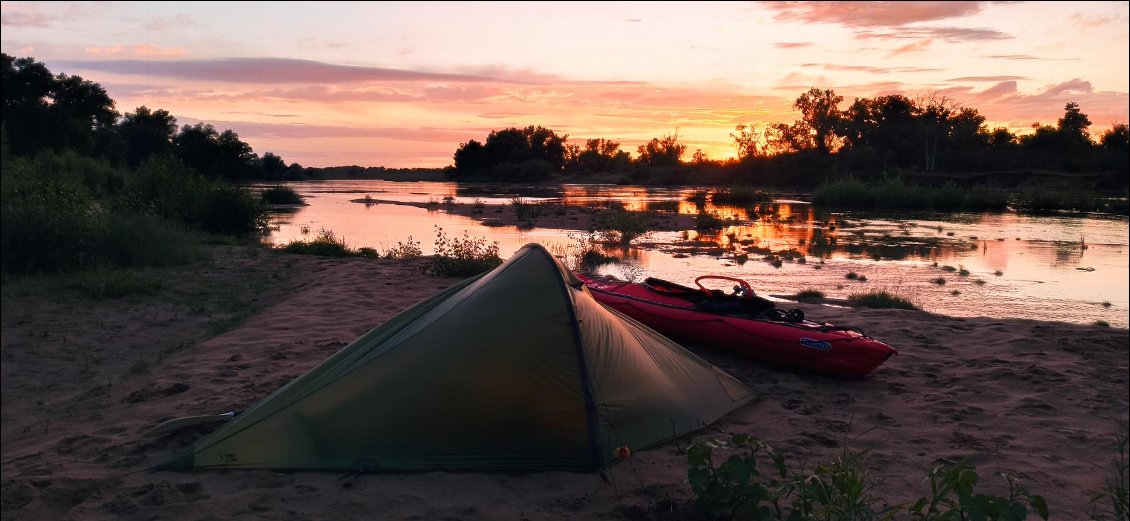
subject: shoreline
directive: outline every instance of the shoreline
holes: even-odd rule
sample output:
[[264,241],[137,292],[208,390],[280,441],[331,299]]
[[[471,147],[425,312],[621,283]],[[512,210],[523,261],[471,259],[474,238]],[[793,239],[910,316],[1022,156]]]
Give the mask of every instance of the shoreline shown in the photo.
[[[363,519],[376,517],[486,519],[660,518],[659,507],[687,501],[685,449],[690,441],[722,436],[709,430],[644,451],[601,474],[555,472],[512,474],[434,472],[360,475],[310,472],[143,472],[208,431],[206,425],[153,440],[145,431],[168,418],[245,409],[402,310],[460,280],[422,274],[422,260],[336,259],[270,253],[242,247],[215,247],[211,262],[142,271],[165,282],[156,293],[97,300],[58,290],[48,279],[5,282],[3,298],[3,502],[5,519],[161,519],[263,517]],[[772,367],[721,352],[692,348],[693,352],[755,388],[763,398],[723,418],[715,428],[754,435],[810,470],[847,450],[869,450],[872,474],[883,481],[875,492],[897,503],[929,493],[922,481],[933,465],[967,459],[977,465],[979,492],[1005,494],[1007,485],[992,472],[1008,472],[1031,492],[1047,498],[1054,519],[1083,519],[1092,492],[1098,492],[1113,450],[1115,420],[1126,420],[1128,401],[1127,330],[1031,320],[947,317],[918,311],[847,308],[798,303],[808,316],[838,324],[859,325],[900,352],[866,379],[842,380]]]

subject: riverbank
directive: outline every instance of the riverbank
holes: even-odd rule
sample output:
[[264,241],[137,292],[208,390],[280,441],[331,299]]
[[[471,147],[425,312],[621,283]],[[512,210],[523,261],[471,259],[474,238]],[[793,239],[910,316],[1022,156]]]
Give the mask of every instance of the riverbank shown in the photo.
[[[422,260],[336,259],[277,254],[250,247],[214,247],[210,260],[184,267],[147,270],[89,280],[55,277],[6,281],[1,299],[3,512],[5,519],[224,519],[240,517],[303,519],[670,519],[670,507],[688,500],[685,449],[691,441],[720,435],[709,430],[636,454],[603,474],[554,472],[514,474],[432,472],[364,475],[309,472],[144,472],[208,431],[204,425],[160,438],[147,435],[149,428],[169,418],[243,410],[401,311],[459,280],[423,274]],[[1007,494],[1007,484],[992,472],[1006,472],[1050,504],[1053,519],[1082,519],[1109,472],[1117,420],[1126,421],[1128,388],[1127,330],[1036,321],[946,317],[917,311],[860,309],[797,304],[808,316],[838,324],[857,325],[900,352],[865,380],[842,380],[801,373],[703,349],[693,351],[756,389],[764,398],[721,419],[718,429],[755,435],[783,453],[791,463],[813,469],[848,449],[869,451],[872,476],[882,481],[874,492],[894,503],[929,494],[923,479],[934,465],[965,460],[977,465],[980,492]]]

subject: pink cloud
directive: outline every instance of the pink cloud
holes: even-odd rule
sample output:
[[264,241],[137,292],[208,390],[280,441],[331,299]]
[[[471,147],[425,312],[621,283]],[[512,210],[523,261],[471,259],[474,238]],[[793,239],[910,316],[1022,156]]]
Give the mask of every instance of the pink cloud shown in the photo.
[[151,45],[141,45],[134,47],[133,54],[139,56],[150,56],[167,57],[182,56],[188,53],[183,49],[161,49]]
[[139,60],[73,61],[59,61],[56,65],[61,67],[119,74],[174,78],[185,80],[222,81],[237,83],[256,83],[269,84],[292,83],[332,84],[377,81],[394,81],[439,80],[454,82],[505,81],[521,84],[520,80],[461,74],[453,74],[373,67],[346,66],[307,60],[272,58],[230,58],[210,60],[143,61]]
[[980,82],[984,81],[999,82],[1018,80],[1025,80],[1029,78],[1020,76],[1001,75],[1003,76],[972,76],[953,78],[946,80],[947,81],[955,82],[968,81]]
[[889,54],[888,57],[892,57],[904,54],[911,53],[920,52],[926,49],[932,42],[931,38],[906,45],[896,49]]
[[0,14],[0,25],[4,26],[21,27],[28,27],[45,28],[50,26],[49,22],[50,18],[45,14],[33,8],[29,10],[15,10],[9,8],[9,3],[5,2],[3,11]]
[[791,49],[809,47],[815,44],[809,42],[781,42],[774,44],[775,47],[783,49]]
[[783,21],[792,21],[796,20],[812,23],[832,23],[852,27],[878,27],[899,26],[912,23],[927,22],[966,16],[978,13],[982,10],[984,2],[966,1],[886,1],[866,2],[844,1],[771,1],[758,4],[776,12],[775,19]]
[[1014,95],[1018,93],[1017,81],[1003,81],[983,91],[982,96],[985,97],[998,97],[1010,95]]
[[1086,94],[1095,92],[1090,82],[1076,78],[1071,80],[1050,86],[1046,89],[1045,94],[1053,95],[1057,96],[1066,93],[1075,93]]
[[161,49],[151,45],[139,45],[131,48],[119,45],[110,47],[88,47],[83,50],[86,54],[94,56],[104,56],[124,54],[139,56],[170,57],[182,56],[188,53],[183,49]]

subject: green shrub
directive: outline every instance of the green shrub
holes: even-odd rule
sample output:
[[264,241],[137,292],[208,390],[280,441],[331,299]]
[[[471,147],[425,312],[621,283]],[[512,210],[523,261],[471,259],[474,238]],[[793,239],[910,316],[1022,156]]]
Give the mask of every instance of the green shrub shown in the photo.
[[470,238],[466,230],[462,238],[448,239],[441,227],[436,226],[435,254],[431,259],[427,269],[434,274],[445,276],[472,276],[494,268],[502,263],[497,242],[489,243],[483,238]]
[[153,158],[145,161],[127,177],[123,190],[110,201],[111,210],[118,213],[147,214],[158,215],[168,220],[198,227],[202,211],[199,204],[207,198],[212,183],[185,166],[179,160],[170,158]]
[[740,185],[732,187],[714,191],[711,197],[711,202],[717,205],[742,205],[762,203],[770,203],[774,201],[774,197],[769,193],[750,186],[744,186]]
[[398,242],[397,246],[386,250],[384,256],[388,258],[398,258],[403,259],[418,258],[423,255],[420,247],[420,243],[416,241],[409,235],[407,242]]
[[599,212],[594,216],[593,225],[595,231],[601,232],[605,240],[626,245],[630,243],[635,239],[644,236],[649,232],[647,215],[632,212],[619,208],[608,208]]
[[619,261],[617,257],[605,255],[594,232],[590,232],[582,236],[570,234],[568,236],[574,243],[564,256],[566,266],[575,271],[586,273],[595,271],[599,266]]
[[267,227],[269,218],[266,207],[247,188],[234,185],[217,185],[207,192],[199,207],[200,216],[199,223],[202,230],[211,233],[238,236],[248,236],[259,232]]
[[865,307],[886,309],[890,308],[897,309],[908,309],[915,310],[919,308],[908,299],[891,293],[886,291],[879,290],[866,293],[855,293],[848,296],[848,300],[856,305]]
[[1029,508],[1046,521],[1050,515],[1043,496],[1032,494],[1008,475],[998,474],[1008,481],[1009,496],[1004,497],[975,493],[978,476],[973,466],[966,463],[938,466],[928,473],[929,495],[909,503],[889,506],[876,492],[878,483],[869,473],[867,453],[844,450],[836,459],[808,473],[790,469],[783,455],[757,438],[741,433],[725,438],[697,441],[687,449],[687,482],[694,493],[689,505],[705,518],[722,520],[741,519],[804,521],[870,520],[875,519],[909,519],[917,521],[981,520],[990,521],[1020,521],[1028,518]]
[[293,241],[277,249],[286,253],[304,254],[331,257],[350,257],[359,256],[360,254],[347,246],[344,238],[338,238],[331,230],[321,229],[316,238],[310,241]]
[[821,299],[825,297],[825,294],[821,291],[816,289],[808,288],[809,289],[804,289],[797,293],[796,296],[799,299]]
[[281,185],[277,185],[264,189],[261,193],[261,201],[265,204],[290,205],[303,203],[303,199],[296,191],[289,187]]
[[5,173],[0,191],[0,256],[3,271],[9,273],[30,273],[78,268],[91,264],[90,253],[93,245],[92,198],[88,190],[82,184],[70,179],[49,177],[18,165]]

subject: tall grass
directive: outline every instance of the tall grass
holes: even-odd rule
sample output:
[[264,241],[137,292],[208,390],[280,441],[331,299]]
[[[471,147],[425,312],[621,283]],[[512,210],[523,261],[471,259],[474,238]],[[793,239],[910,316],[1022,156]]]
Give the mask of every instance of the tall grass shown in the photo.
[[1130,462],[1127,457],[1130,453],[1130,433],[1127,420],[1121,420],[1117,422],[1114,446],[1116,453],[1108,468],[1098,467],[1107,476],[1104,480],[1103,488],[1092,497],[1092,508],[1090,512],[1090,518],[1095,521],[1126,521],[1130,515]]
[[877,182],[864,181],[853,177],[848,177],[825,182],[813,191],[813,204],[843,207],[913,209],[997,211],[1008,209],[1008,195],[996,190],[984,188],[964,189],[951,182],[939,188],[910,185],[899,176],[888,176]]
[[851,294],[846,298],[855,305],[872,308],[893,309],[903,309],[916,310],[921,309],[908,298],[883,290],[874,290],[866,293],[855,293]]
[[314,239],[307,241],[302,240],[292,241],[276,249],[284,253],[303,254],[331,257],[352,257],[361,256],[360,252],[349,247],[344,238],[337,237],[332,230],[321,229]]
[[744,205],[766,203],[770,203],[774,201],[774,197],[769,193],[750,186],[741,185],[715,190],[710,197],[712,203],[718,205]]

